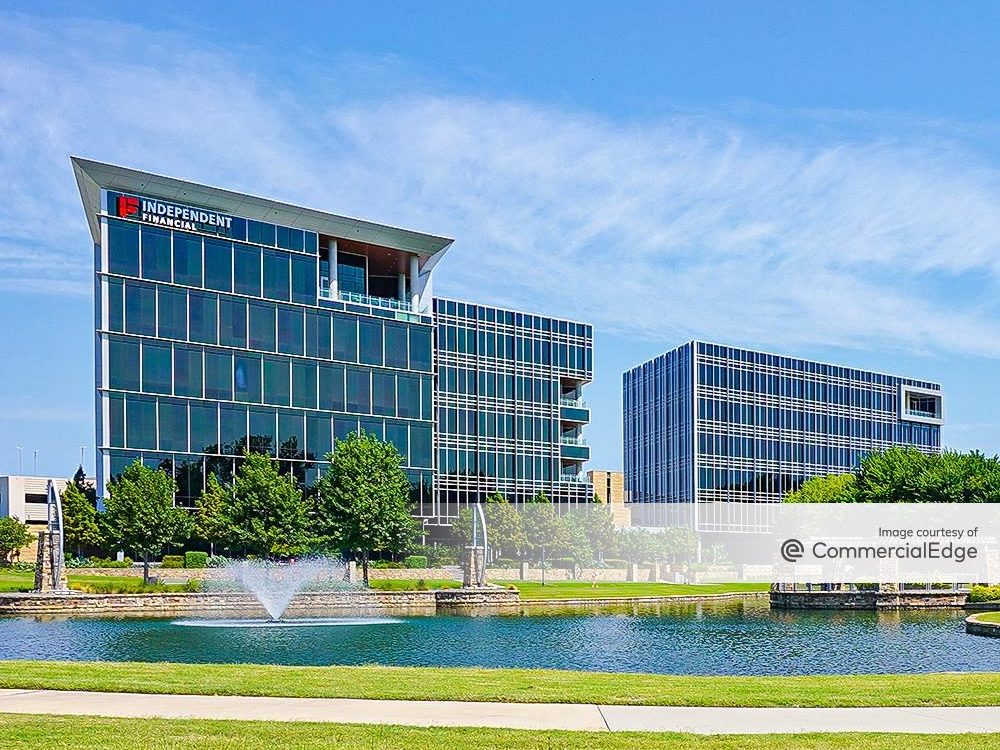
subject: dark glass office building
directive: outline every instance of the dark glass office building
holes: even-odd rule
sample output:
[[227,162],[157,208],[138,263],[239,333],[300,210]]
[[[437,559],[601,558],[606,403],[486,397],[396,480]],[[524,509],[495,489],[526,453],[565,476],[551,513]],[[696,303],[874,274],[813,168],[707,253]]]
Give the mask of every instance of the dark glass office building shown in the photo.
[[626,372],[623,379],[624,457],[626,488],[632,502],[665,503],[720,501],[748,503],[777,502],[812,476],[850,472],[867,452],[897,445],[910,445],[927,452],[941,451],[942,393],[940,384],[703,342],[691,342]]
[[[578,488],[572,450],[561,453],[562,440],[577,440],[585,418],[571,424],[560,420],[561,400],[580,400],[579,388],[590,379],[592,335],[589,326],[467,305],[434,301],[431,274],[452,240],[74,157],[72,162],[94,242],[98,488],[136,459],[171,472],[179,484],[178,503],[193,505],[210,472],[228,479],[244,450],[268,453],[308,486],[337,439],[362,428],[392,442],[402,454],[420,516],[436,519],[442,502],[435,482],[440,449],[459,445],[449,433],[436,436],[435,424],[453,424],[436,412],[436,371],[450,378],[459,366],[478,390],[486,367],[514,376],[513,390],[483,396],[482,404],[501,407],[508,397],[515,426],[501,425],[505,441],[490,445],[478,437],[461,456],[484,490],[506,489],[516,494],[542,488],[560,499]],[[489,310],[496,336],[487,336],[487,321],[478,322],[478,310]],[[460,497],[464,501],[483,497],[466,484]],[[523,418],[547,415],[547,429]],[[437,324],[437,310],[452,321],[443,327]],[[524,378],[546,378],[547,389]],[[530,456],[500,452],[532,450]],[[442,370],[439,359],[455,366]]]

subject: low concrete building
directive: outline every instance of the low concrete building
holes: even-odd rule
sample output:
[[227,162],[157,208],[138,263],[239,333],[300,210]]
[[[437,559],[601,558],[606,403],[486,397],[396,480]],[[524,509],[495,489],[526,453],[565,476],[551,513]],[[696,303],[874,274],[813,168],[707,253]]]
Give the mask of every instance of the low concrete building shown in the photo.
[[[47,488],[50,478],[14,475],[0,476],[0,518],[13,517],[28,524],[30,531],[35,535],[47,525]],[[31,543],[20,551],[16,558],[22,562],[34,562],[36,555],[36,543],[34,538]],[[57,490],[62,493],[68,481],[63,478],[52,478]]]
[[620,471],[591,470],[587,472],[588,481],[592,484],[596,502],[606,503],[611,505],[615,525],[619,527],[626,527],[631,525],[631,512],[626,500],[624,488],[624,474]]

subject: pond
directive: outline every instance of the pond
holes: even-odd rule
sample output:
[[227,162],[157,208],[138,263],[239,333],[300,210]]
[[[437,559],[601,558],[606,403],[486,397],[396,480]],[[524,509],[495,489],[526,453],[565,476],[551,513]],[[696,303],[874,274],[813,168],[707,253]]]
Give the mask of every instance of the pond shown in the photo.
[[166,619],[64,619],[0,618],[0,659],[215,662],[308,665],[359,665],[363,664],[548,668],[618,672],[726,675],[900,673],[959,671],[1000,671],[1000,639],[977,638],[964,632],[962,611],[885,612],[771,611],[763,601],[669,606],[653,612],[605,611],[472,617],[450,616],[406,617],[392,623],[280,628],[184,627]]

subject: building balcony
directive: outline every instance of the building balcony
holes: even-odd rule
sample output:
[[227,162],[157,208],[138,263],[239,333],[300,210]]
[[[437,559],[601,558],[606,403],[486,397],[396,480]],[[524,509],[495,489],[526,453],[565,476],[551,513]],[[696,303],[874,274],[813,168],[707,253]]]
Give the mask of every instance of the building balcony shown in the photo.
[[590,457],[590,451],[589,446],[584,443],[568,443],[564,439],[560,441],[560,452],[561,458],[577,461],[587,461]]
[[587,475],[583,472],[579,472],[577,473],[561,473],[559,476],[559,482],[587,483]]
[[365,305],[379,308],[395,310],[405,312],[412,312],[413,308],[410,302],[393,298],[378,297],[349,292],[339,291],[335,296],[332,288],[320,286],[318,298],[328,300],[338,300],[348,303]]
[[589,408],[582,399],[575,400],[569,399],[560,399],[560,420],[564,422],[579,424],[587,424],[590,420],[590,413]]

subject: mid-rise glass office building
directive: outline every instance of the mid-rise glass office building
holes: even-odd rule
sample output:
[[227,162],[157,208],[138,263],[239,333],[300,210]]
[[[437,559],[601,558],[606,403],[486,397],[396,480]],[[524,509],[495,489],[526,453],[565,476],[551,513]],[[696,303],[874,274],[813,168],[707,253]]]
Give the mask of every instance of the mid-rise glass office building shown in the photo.
[[[581,467],[559,452],[562,437],[577,439],[585,418],[570,427],[560,420],[560,399],[579,398],[579,388],[590,379],[592,335],[589,326],[559,321],[457,303],[436,303],[432,294],[431,273],[452,240],[74,157],[72,161],[94,243],[98,489],[136,459],[171,472],[179,486],[178,502],[190,506],[201,493],[209,472],[228,479],[245,449],[270,454],[308,486],[337,440],[360,428],[392,442],[402,455],[420,516],[438,517],[441,500],[435,476],[441,454],[472,471],[485,491],[543,489],[556,498],[566,496],[564,476]],[[502,430],[503,440],[488,447],[486,432],[457,457],[459,428],[435,437],[437,423],[450,430],[455,409],[438,415],[436,375],[442,373],[449,407],[471,393],[452,379],[459,370],[483,389],[481,404],[500,407],[508,400],[515,427],[490,421],[483,430]],[[460,496],[449,494],[446,501],[481,499],[466,482]],[[522,419],[544,412],[549,418],[545,429]],[[523,347],[545,339],[541,360]],[[511,392],[493,378],[501,372],[514,378]],[[524,379],[547,377],[547,389]],[[490,320],[478,321],[479,311],[489,310]],[[437,321],[438,310],[450,322],[442,327]]]
[[627,371],[623,378],[624,462],[627,492],[633,502],[662,503],[689,503],[694,501],[777,502],[812,476],[851,472],[867,452],[905,444],[926,452],[941,451],[942,393],[940,384],[789,357],[695,341],[689,343]]

